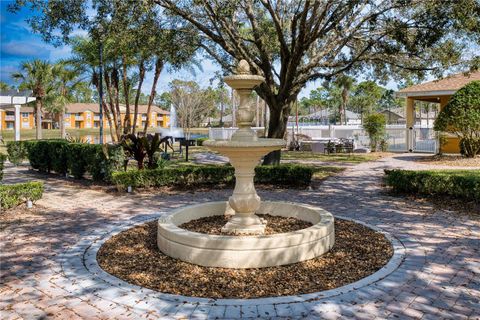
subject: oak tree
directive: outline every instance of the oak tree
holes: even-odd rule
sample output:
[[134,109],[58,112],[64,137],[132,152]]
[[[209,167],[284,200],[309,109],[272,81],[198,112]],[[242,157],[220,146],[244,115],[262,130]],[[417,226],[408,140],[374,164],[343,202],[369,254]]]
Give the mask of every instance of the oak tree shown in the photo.
[[[463,62],[460,52],[467,42],[451,36],[453,32],[462,29],[473,30],[480,15],[479,4],[477,0],[444,1],[418,0],[395,0],[387,1],[365,0],[239,0],[235,1],[217,0],[153,0],[171,14],[178,17],[200,32],[203,37],[201,46],[206,53],[220,64],[225,72],[233,72],[236,61],[246,59],[253,73],[265,76],[265,82],[255,89],[270,108],[269,138],[284,138],[288,117],[300,91],[307,82],[319,79],[329,80],[343,73],[360,73],[377,77],[384,80],[391,76],[401,77],[406,71],[421,74],[427,71],[438,71]],[[274,163],[279,161],[279,152],[267,156],[264,163]]]

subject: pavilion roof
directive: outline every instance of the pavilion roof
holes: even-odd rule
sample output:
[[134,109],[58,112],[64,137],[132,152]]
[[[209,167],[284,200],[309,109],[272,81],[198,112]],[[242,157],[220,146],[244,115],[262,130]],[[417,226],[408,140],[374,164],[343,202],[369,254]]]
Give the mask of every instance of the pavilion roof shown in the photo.
[[459,73],[452,75],[448,76],[444,78],[423,83],[415,85],[402,89],[397,92],[398,97],[432,96],[451,95],[472,81],[480,80],[480,71],[476,72],[466,73]]

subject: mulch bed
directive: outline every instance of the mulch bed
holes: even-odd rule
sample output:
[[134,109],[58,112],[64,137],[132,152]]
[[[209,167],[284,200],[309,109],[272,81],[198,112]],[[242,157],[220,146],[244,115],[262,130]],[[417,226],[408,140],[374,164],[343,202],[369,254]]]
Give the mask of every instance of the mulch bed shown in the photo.
[[431,156],[419,157],[415,160],[418,162],[424,163],[432,165],[442,165],[456,167],[480,167],[480,156],[473,158],[466,158],[462,156],[448,155],[435,155]]
[[[265,234],[268,235],[277,233],[292,232],[310,227],[313,225],[309,222],[291,217],[286,217],[274,216],[267,214],[258,214],[259,217],[267,220],[267,225],[265,229]],[[220,215],[216,216],[207,217],[190,221],[179,226],[179,227],[190,231],[214,235],[222,235],[221,228],[228,222],[228,218],[224,215]]]
[[191,264],[168,257],[159,251],[156,244],[157,234],[157,220],[130,229],[112,237],[100,248],[97,257],[100,266],[109,273],[130,283],[166,293],[189,296],[215,298],[251,298],[305,294],[331,289],[357,281],[375,272],[388,262],[393,253],[390,242],[380,233],[354,222],[336,219],[335,224],[336,242],[332,250],[318,258],[290,265],[253,269],[235,269],[204,267]]

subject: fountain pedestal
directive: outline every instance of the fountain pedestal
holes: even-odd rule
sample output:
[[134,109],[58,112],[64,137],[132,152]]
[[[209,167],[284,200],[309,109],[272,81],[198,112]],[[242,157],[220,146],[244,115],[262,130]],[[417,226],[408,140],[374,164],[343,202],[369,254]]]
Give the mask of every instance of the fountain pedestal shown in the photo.
[[269,152],[279,149],[285,145],[285,141],[281,139],[258,139],[254,141],[232,141],[205,141],[204,145],[227,156],[235,170],[236,181],[234,190],[232,195],[229,199],[229,205],[235,212],[228,223],[222,228],[222,232],[229,234],[245,234],[258,235],[263,234],[266,226],[264,222],[255,214],[260,206],[261,200],[257,194],[254,185],[255,168],[258,164],[261,157]]
[[235,212],[228,223],[222,228],[222,232],[229,234],[251,234],[255,235],[264,234],[266,225],[255,213],[260,206],[260,198],[257,194],[254,185],[254,170],[262,156],[272,151],[280,149],[286,145],[284,139],[259,139],[256,134],[251,128],[254,116],[253,107],[251,103],[251,94],[254,87],[262,83],[265,79],[261,76],[250,74],[249,64],[244,60],[240,60],[236,75],[229,76],[224,78],[225,82],[237,92],[240,98],[239,108],[236,114],[239,129],[232,136],[231,141],[208,141],[204,142],[204,146],[227,156],[235,170],[236,183],[233,194],[229,199],[229,205]]

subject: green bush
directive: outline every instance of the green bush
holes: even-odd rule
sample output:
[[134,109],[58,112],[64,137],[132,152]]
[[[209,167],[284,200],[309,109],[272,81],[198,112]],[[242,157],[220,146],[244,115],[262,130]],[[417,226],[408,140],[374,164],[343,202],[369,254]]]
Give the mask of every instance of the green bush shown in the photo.
[[462,199],[480,201],[480,171],[476,170],[431,170],[419,171],[397,170],[386,170],[386,184],[392,187],[395,192],[414,193],[419,193],[429,195],[445,195]]
[[0,208],[5,209],[11,208],[19,205],[27,200],[35,201],[41,198],[44,190],[43,182],[28,182],[26,183],[21,183],[10,185],[0,185]]
[[460,145],[461,153],[468,157],[474,157],[480,153],[480,81],[473,81],[468,84],[456,92],[451,98],[443,110],[442,109],[434,123],[434,130],[441,131],[452,133],[460,138]]
[[197,146],[203,146],[203,142],[209,140],[209,138],[208,137],[204,137],[202,138],[197,138],[196,141]]
[[91,150],[90,146],[88,144],[78,143],[72,143],[68,145],[67,165],[68,163],[69,172],[74,178],[79,179],[83,178],[87,170],[87,165],[89,160],[92,159]]
[[123,166],[124,158],[123,151],[120,146],[112,145],[101,145],[78,143],[70,143],[65,140],[41,140],[35,141],[24,141],[28,155],[28,159],[33,168],[43,172],[49,172],[53,171],[63,175],[68,172],[77,179],[83,178],[87,172],[91,174],[93,180],[98,181],[110,181],[112,172],[118,170]]
[[269,184],[283,186],[291,186],[304,187],[309,185],[311,181],[315,168],[311,167],[293,164],[282,164],[284,165],[272,166],[259,166],[255,168],[255,182],[262,184]]
[[377,151],[379,147],[382,147],[382,140],[385,140],[386,132],[386,119],[384,115],[380,113],[375,113],[367,115],[363,121],[363,127],[369,136],[370,142],[371,151],[373,152]]
[[5,162],[7,157],[5,156],[7,155],[1,154],[0,155],[0,181],[3,180],[3,176],[4,162]]
[[28,153],[27,155],[27,150],[24,142],[22,141],[10,141],[6,143],[7,152],[9,161],[16,166],[17,166],[22,163],[23,160],[27,159]]
[[[112,176],[112,181],[120,189],[124,189],[128,186],[139,188],[146,187],[152,187],[171,186],[184,187],[204,185],[209,185],[225,183],[232,183],[234,180],[234,168],[230,166],[221,166],[208,165],[204,166],[196,166],[168,167],[163,169],[143,170],[132,170],[124,172],[115,172]],[[300,165],[290,164],[284,164],[277,166],[260,166],[255,168],[255,183],[270,184],[282,186],[306,186],[310,184],[314,168]]]
[[137,187],[145,187],[178,186],[182,187],[203,185],[223,183],[229,183],[233,181],[234,177],[234,168],[230,166],[186,166],[182,167],[169,167],[162,169],[155,169],[133,170],[121,172],[114,172],[112,176],[112,181],[120,189],[124,189],[128,186]]

